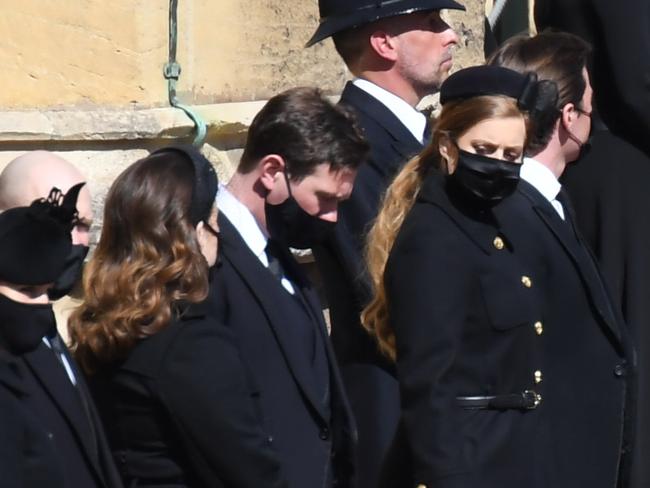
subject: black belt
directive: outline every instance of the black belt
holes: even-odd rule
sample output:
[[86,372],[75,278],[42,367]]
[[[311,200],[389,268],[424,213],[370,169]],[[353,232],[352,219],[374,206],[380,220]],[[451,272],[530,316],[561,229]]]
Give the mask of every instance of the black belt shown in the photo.
[[498,410],[517,409],[526,410],[535,409],[541,402],[542,396],[531,390],[527,390],[520,393],[498,395],[492,396],[461,396],[456,398],[458,405],[463,408],[470,409],[493,409]]

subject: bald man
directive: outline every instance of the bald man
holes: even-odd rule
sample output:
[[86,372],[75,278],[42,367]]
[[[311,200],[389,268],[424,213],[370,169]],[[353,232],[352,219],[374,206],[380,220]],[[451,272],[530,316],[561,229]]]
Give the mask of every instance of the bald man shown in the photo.
[[[76,366],[58,332],[54,329],[45,336],[37,349],[20,357],[26,395],[23,400],[24,407],[33,411],[42,422],[56,448],[65,477],[65,486],[84,488],[121,488],[122,485],[93,402],[82,375]],[[44,151],[33,151],[25,154],[13,160],[0,174],[0,211],[15,207],[28,205],[35,199],[47,197],[54,186],[65,193],[77,184],[86,182],[84,176],[71,164],[57,155]],[[79,194],[77,201],[78,219],[71,233],[73,251],[68,257],[65,271],[48,291],[49,299],[56,299],[68,293],[76,282],[88,250],[90,225],[92,221],[91,196],[85,184]]]
[[[0,175],[0,211],[19,206],[27,206],[34,200],[48,195],[53,186],[65,193],[74,185],[86,181],[84,177],[78,169],[66,160],[52,153],[45,151],[32,151],[18,157],[9,163]],[[79,213],[79,222],[72,231],[72,238],[73,244],[89,246],[89,230],[93,215],[91,205],[91,198],[88,188],[84,186],[79,195],[77,202],[77,209]]]

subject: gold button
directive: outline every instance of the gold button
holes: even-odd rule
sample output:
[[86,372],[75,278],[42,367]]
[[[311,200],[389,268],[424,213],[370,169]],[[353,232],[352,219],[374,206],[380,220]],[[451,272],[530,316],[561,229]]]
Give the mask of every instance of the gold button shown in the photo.
[[527,288],[531,288],[532,286],[532,281],[529,277],[524,275],[524,276],[521,277],[521,281],[523,285]]
[[494,247],[498,250],[502,250],[504,247],[504,242],[502,238],[498,236],[494,238],[493,243]]
[[427,488],[427,486],[423,484],[420,484],[416,487],[419,488]]
[[534,327],[537,334],[538,335],[542,335],[543,333],[543,325],[541,321],[537,321],[536,323],[535,321]]
[[538,384],[542,382],[542,372],[539,370],[538,370],[534,372],[534,380],[536,384]]

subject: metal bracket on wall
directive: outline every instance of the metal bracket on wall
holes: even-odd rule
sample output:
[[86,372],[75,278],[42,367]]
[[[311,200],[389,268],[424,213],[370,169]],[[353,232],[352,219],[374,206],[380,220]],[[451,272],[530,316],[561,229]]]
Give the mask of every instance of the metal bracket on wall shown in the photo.
[[177,97],[176,86],[181,73],[181,65],[176,61],[177,49],[178,25],[177,20],[178,0],[170,0],[169,15],[169,51],[168,62],[164,65],[163,73],[168,82],[168,96],[170,105],[176,108],[183,110],[195,125],[196,133],[193,143],[194,147],[200,147],[204,144],[207,133],[207,127],[205,121],[190,107],[179,102]]

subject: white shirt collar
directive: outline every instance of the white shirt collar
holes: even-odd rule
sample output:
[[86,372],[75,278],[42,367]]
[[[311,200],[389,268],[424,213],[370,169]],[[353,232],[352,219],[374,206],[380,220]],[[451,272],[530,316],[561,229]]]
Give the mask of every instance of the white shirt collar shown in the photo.
[[367,80],[357,78],[353,82],[353,84],[376,99],[388,108],[404,125],[420,143],[425,143],[423,138],[426,125],[426,116],[414,108],[405,101],[396,95]]
[[228,219],[236,229],[251,250],[265,266],[268,266],[268,259],[265,252],[267,244],[268,238],[262,230],[250,210],[233,195],[224,185],[220,184],[216,199],[218,208]]
[[561,185],[551,170],[538,161],[532,158],[525,157],[520,172],[520,178],[526,181],[536,188],[549,202],[555,200],[561,189]]

